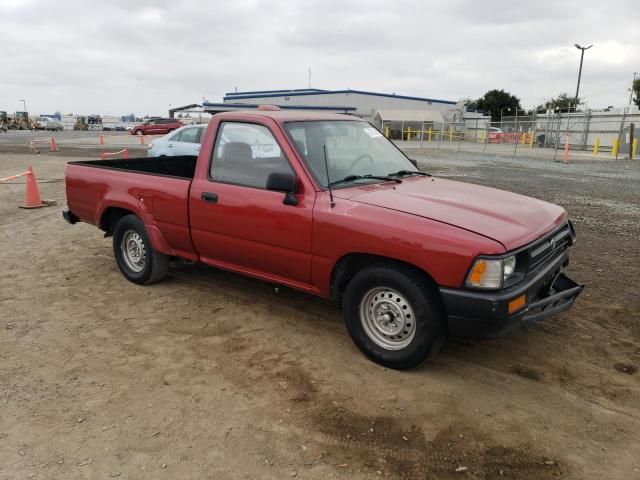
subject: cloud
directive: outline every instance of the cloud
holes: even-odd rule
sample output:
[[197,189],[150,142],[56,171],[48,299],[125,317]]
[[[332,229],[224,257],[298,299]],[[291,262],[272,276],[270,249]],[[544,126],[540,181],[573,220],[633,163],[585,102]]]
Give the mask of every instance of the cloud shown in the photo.
[[401,93],[454,100],[479,96],[489,89],[503,88],[520,97],[525,105],[535,105],[543,98],[575,90],[580,52],[573,47],[574,42],[596,45],[586,53],[581,87],[591,107],[625,104],[633,71],[640,71],[640,31],[635,1],[622,1],[612,5],[591,0],[561,2],[545,0],[530,3],[495,1],[471,2],[459,0],[437,2],[341,0],[271,1],[248,0],[203,2],[195,0],[113,0],[108,2],[0,0],[0,44],[4,45],[0,89],[0,110],[19,110],[19,99],[26,98],[31,109],[40,112],[120,113],[164,114],[169,106],[196,102],[203,97],[220,100],[226,91],[306,87],[309,67],[314,87],[323,88],[350,88]]

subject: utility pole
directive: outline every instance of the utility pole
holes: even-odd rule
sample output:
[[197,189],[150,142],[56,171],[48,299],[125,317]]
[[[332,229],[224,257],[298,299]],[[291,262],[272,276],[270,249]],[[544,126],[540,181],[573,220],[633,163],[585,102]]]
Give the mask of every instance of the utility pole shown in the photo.
[[311,88],[311,79],[312,75],[311,68],[308,68],[308,88]]
[[594,46],[593,45],[593,44],[586,47],[583,47],[578,44],[573,45],[578,49],[581,50],[581,55],[579,71],[576,93],[575,97],[576,105],[578,104],[579,91],[581,78],[582,66],[583,66],[584,52]]

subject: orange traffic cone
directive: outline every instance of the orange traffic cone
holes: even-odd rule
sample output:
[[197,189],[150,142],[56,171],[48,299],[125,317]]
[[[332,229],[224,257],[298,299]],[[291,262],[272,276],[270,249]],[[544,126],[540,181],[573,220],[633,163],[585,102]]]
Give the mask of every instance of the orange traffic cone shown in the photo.
[[58,150],[57,144],[55,138],[51,137],[50,144],[50,151],[55,152],[59,151]]
[[103,135],[99,135],[99,143],[100,145],[104,145],[105,144],[104,140],[104,136]]
[[100,160],[105,160],[106,158],[106,153],[103,151],[101,151],[100,156]]
[[26,181],[26,186],[24,204],[20,207],[26,209],[41,208],[47,205],[42,201],[36,179],[33,171],[30,165],[27,170]]
[[128,159],[129,157],[128,151],[129,150],[125,149],[122,151],[123,159]]
[[140,143],[141,145],[145,145],[144,135],[141,135],[140,138]]

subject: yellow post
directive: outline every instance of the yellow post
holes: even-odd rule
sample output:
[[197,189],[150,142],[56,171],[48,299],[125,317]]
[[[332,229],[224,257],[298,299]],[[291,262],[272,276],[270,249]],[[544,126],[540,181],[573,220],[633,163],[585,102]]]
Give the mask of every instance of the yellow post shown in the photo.
[[597,137],[594,144],[593,154],[596,156],[597,156],[599,152],[600,143],[600,139],[601,138]]
[[387,125],[385,128],[385,135],[388,140],[389,137],[389,128]]
[[534,131],[530,133],[529,146],[529,148],[533,148],[534,141],[535,135],[535,129]]
[[526,133],[523,132],[521,138],[521,144],[524,145],[526,144]]
[[480,141],[483,145],[485,142],[485,133],[484,129],[481,133]]
[[617,138],[615,138],[613,142],[612,151],[612,157],[616,157],[618,152],[619,146],[619,139]]
[[638,144],[638,138],[635,138],[632,144],[632,153],[631,158],[635,157],[636,155]]
[[453,130],[451,126],[449,128],[449,142],[452,142],[453,138]]
[[432,138],[432,127],[429,127],[428,134],[428,141],[431,142]]
[[407,141],[410,140],[411,130],[409,126],[407,129]]

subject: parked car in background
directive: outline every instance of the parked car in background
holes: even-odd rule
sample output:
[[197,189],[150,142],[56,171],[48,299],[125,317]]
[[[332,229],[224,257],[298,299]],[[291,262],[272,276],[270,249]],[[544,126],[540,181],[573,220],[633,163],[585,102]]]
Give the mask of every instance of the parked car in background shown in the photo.
[[39,117],[35,123],[37,130],[61,131],[65,130],[63,124],[59,121],[46,117]]
[[207,125],[191,125],[182,127],[156,140],[149,144],[148,156],[150,157],[198,155],[200,150],[200,143]]
[[489,143],[501,143],[503,139],[504,132],[499,128],[495,127],[489,127]]
[[183,126],[183,125],[179,120],[170,118],[156,118],[145,121],[144,123],[137,125],[131,129],[131,134],[136,135],[143,135],[166,134]]

